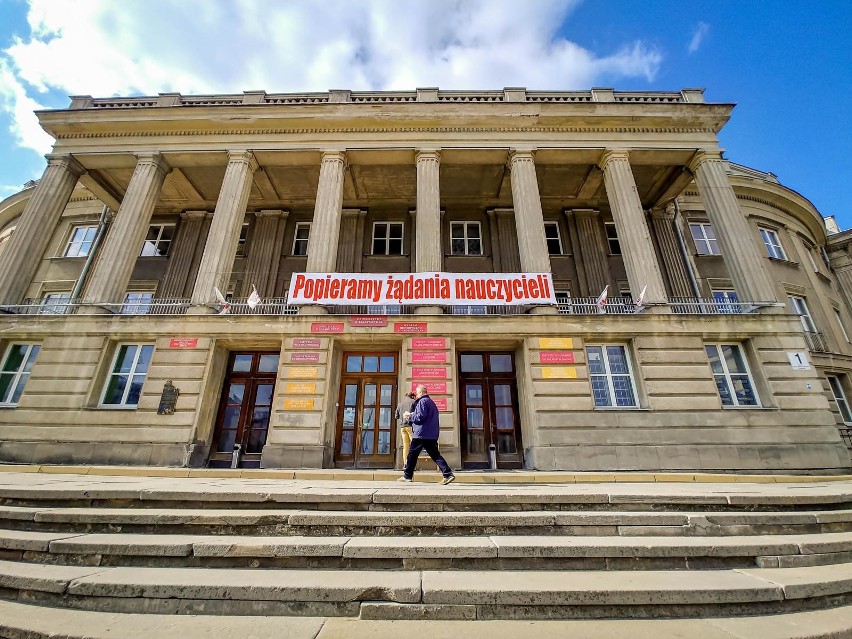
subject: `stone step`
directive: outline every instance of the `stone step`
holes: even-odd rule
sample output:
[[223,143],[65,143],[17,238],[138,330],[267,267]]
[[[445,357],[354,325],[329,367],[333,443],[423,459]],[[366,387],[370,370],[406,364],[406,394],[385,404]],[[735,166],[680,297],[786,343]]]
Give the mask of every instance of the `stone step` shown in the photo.
[[242,616],[127,614],[64,609],[47,609],[25,604],[0,600],[0,636],[16,639],[107,639],[138,637],[149,639],[208,639],[266,639],[270,637],[293,639],[396,639],[400,637],[488,637],[492,639],[515,639],[534,636],[538,639],[611,639],[616,636],[633,639],[744,639],[840,639],[852,635],[852,606],[813,611],[751,617],[680,619],[617,619],[532,621],[510,620],[371,620],[355,618],[297,617],[255,617],[248,621]]
[[513,569],[563,570],[568,569],[606,570],[643,569],[702,569],[728,567],[785,567],[852,562],[852,532],[816,534],[709,538],[705,537],[594,537],[550,536],[378,537],[234,536],[135,534],[85,534],[0,530],[0,558],[51,564],[116,566],[120,565],[305,568],[319,566],[340,569],[376,569],[417,570],[427,568],[508,570]]
[[427,536],[436,535],[541,534],[564,535],[687,535],[710,536],[834,532],[852,531],[852,510],[825,510],[782,512],[746,511],[717,512],[585,511],[430,511],[414,512],[264,509],[178,508],[38,507],[0,506],[0,523],[3,527],[45,531],[222,534],[280,535],[404,535]]
[[808,608],[824,608],[852,604],[852,564],[796,568],[684,571],[369,571],[160,568],[57,566],[0,561],[0,591],[5,597],[51,606],[127,613],[316,616],[354,616],[389,619],[424,618],[424,613],[435,619],[471,618],[482,619],[622,618],[691,617],[719,615],[793,612]]

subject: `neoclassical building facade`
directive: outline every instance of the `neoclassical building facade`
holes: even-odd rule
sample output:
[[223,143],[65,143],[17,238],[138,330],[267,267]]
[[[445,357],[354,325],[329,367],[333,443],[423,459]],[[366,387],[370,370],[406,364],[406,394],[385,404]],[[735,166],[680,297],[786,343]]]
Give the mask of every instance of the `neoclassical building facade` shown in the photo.
[[349,92],[96,98],[75,96],[67,109],[38,112],[42,127],[57,140],[41,179],[0,203],[0,462],[292,468],[399,468],[399,446],[394,410],[403,392],[424,383],[439,406],[444,454],[456,469],[504,468],[588,471],[639,470],[830,473],[848,471],[852,356],[850,308],[842,286],[852,275],[848,237],[828,237],[820,214],[807,199],[780,184],[774,176],[724,160],[717,138],[734,105],[706,102],[700,90],[634,93],[613,91],[541,92],[511,87],[500,91]]

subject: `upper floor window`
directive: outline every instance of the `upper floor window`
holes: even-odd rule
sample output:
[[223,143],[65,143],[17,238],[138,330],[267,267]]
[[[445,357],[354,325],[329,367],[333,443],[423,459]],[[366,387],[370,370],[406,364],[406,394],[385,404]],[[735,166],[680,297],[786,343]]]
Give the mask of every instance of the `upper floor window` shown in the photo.
[[33,344],[18,343],[9,345],[0,372],[0,405],[11,406],[17,405],[24,388],[41,345]]
[[844,323],[843,323],[839,309],[833,308],[839,328],[843,337],[846,342],[850,342]]
[[311,225],[310,223],[300,222],[296,224],[292,253],[293,256],[306,256],[307,254]]
[[134,407],[138,405],[142,387],[146,378],[154,348],[154,345],[120,344],[117,349],[110,373],[107,379],[101,404],[105,406],[115,406]]
[[782,260],[788,260],[781,244],[780,238],[776,230],[760,227],[760,233],[767,250],[770,258]]
[[587,345],[586,354],[595,407],[637,407],[632,373],[626,347],[622,345]]
[[827,375],[830,387],[844,423],[848,424],[852,423],[852,412],[843,390],[840,377],[836,375]]
[[721,255],[715,233],[712,227],[709,223],[695,223],[690,225],[690,229],[698,254],[705,255]]
[[68,312],[68,305],[70,301],[70,293],[53,293],[45,295],[42,299],[41,306],[38,311],[39,314],[64,314]]
[[742,350],[738,344],[706,344],[705,348],[723,406],[758,406],[758,401]]
[[249,224],[247,223],[242,224],[242,225],[239,237],[235,257],[245,257],[246,253],[247,238],[248,234]]
[[67,245],[63,253],[63,257],[86,257],[89,253],[93,242],[97,232],[97,226],[75,226],[73,229]]
[[610,255],[620,255],[622,254],[618,237],[615,223],[605,223],[606,236]]
[[158,256],[167,256],[174,236],[175,228],[174,224],[149,225],[148,233],[142,247],[140,254],[141,257]]
[[130,292],[125,295],[124,304],[121,313],[127,315],[134,315],[149,314],[154,295],[154,292]]
[[789,296],[789,300],[794,313],[794,314],[798,315],[804,331],[812,333],[816,333],[817,331],[815,324],[810,313],[806,302],[804,298],[796,296]]
[[451,233],[451,255],[482,255],[482,250],[481,231],[479,222],[452,222],[450,227]]
[[401,222],[376,222],[373,224],[372,247],[372,254],[377,255],[402,255],[403,251],[403,234],[404,224]]
[[545,236],[549,255],[563,255],[563,249],[560,231],[558,222],[545,222],[544,224]]

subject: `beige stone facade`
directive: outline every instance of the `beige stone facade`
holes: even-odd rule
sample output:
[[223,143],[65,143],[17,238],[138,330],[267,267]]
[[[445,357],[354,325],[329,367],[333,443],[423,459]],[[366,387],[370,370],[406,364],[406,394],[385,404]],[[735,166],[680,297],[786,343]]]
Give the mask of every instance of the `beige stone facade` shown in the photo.
[[[40,122],[57,141],[41,181],[0,203],[0,462],[229,465],[234,442],[243,444],[235,463],[290,468],[398,466],[396,428],[388,410],[414,382],[426,382],[439,403],[444,454],[455,468],[482,468],[484,443],[495,443],[498,466],[553,470],[771,471],[829,473],[847,469],[852,363],[848,237],[827,237],[821,216],[807,199],[780,184],[773,175],[731,164],[721,157],[717,135],[732,113],[732,105],[706,103],[700,90],[660,93],[526,91],[461,92],[420,89],[409,92],[348,92],[123,98],[74,97],[68,109],[39,112]],[[290,306],[286,298],[293,273],[551,273],[558,304],[530,306]],[[180,390],[173,412],[163,398],[167,380]],[[253,309],[246,301],[256,288],[262,302]],[[606,286],[607,303],[595,303]]]

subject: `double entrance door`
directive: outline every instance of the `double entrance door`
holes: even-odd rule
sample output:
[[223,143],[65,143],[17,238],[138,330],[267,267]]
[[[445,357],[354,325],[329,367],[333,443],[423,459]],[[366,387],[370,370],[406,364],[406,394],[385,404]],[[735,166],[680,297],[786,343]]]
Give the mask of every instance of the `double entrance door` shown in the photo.
[[399,400],[397,389],[397,353],[347,352],[343,356],[341,387],[338,404],[335,449],[335,463],[337,467],[362,468],[392,468],[394,463],[397,429],[393,413]]
[[237,465],[244,468],[259,468],[262,450],[266,442],[275,384],[279,361],[279,352],[232,352],[229,357],[208,467],[231,467],[234,457],[235,446],[239,446]]
[[516,376],[513,352],[467,352],[459,354],[460,423],[461,427],[462,461],[465,468],[490,468],[489,449],[492,444],[496,447],[497,468],[522,468],[522,457]]

